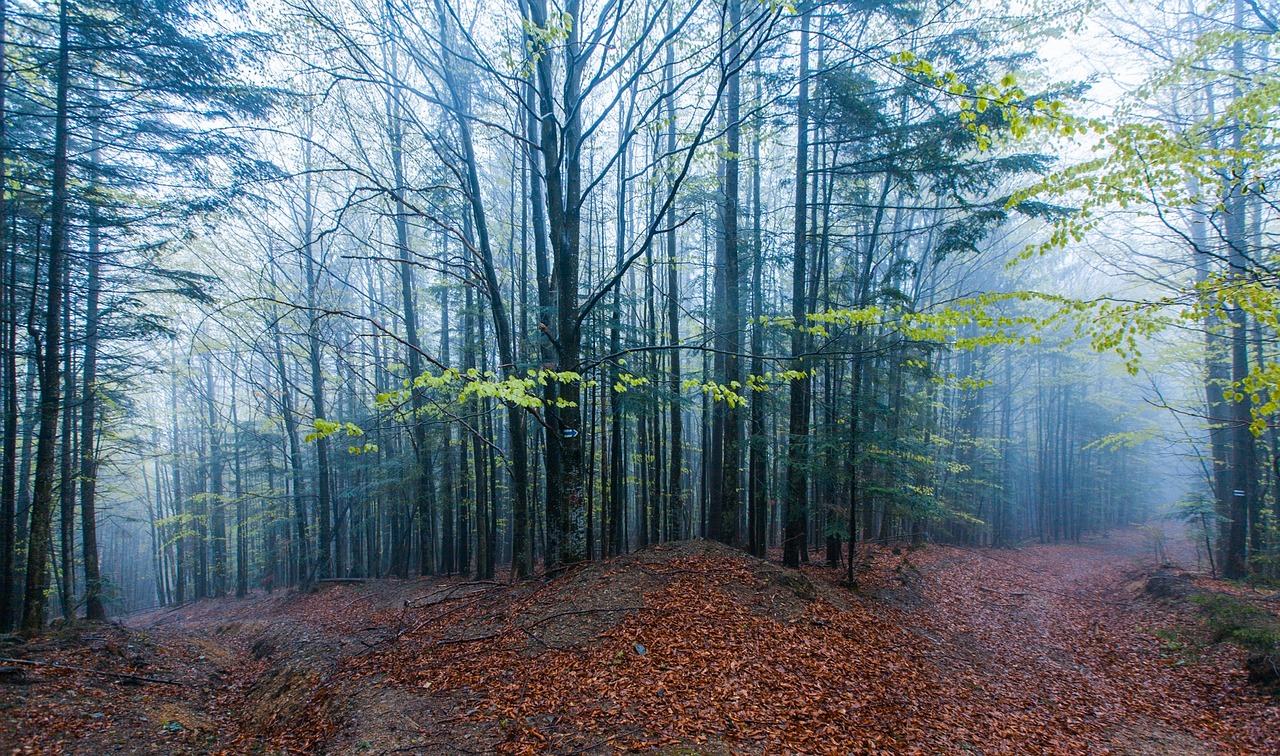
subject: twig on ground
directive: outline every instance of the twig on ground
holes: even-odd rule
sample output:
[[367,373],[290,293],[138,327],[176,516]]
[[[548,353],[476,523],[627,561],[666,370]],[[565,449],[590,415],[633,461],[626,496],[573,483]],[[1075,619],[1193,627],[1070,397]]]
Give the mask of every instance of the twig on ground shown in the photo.
[[532,628],[559,617],[600,613],[640,611],[656,611],[653,608],[641,606],[626,606],[628,607],[608,608],[600,608],[566,611],[555,613],[542,618],[525,627]]
[[12,663],[60,669],[87,673],[102,676],[151,683],[178,686],[186,686],[183,682],[150,677],[125,673],[114,672],[48,662],[18,659],[7,657],[0,657],[0,662]]

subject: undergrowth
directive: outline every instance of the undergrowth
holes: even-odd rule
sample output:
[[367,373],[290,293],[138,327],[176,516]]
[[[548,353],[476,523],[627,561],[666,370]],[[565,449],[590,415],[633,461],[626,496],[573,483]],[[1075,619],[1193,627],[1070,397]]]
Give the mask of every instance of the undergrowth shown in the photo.
[[1199,593],[1189,599],[1199,606],[1207,628],[1217,642],[1232,642],[1250,653],[1246,666],[1251,681],[1280,695],[1280,620],[1272,614],[1236,597],[1218,593]]
[[1247,602],[1226,594],[1199,593],[1191,597],[1191,601],[1200,606],[1207,628],[1218,642],[1228,641],[1238,644],[1250,652],[1268,654],[1280,651],[1280,620],[1269,613]]

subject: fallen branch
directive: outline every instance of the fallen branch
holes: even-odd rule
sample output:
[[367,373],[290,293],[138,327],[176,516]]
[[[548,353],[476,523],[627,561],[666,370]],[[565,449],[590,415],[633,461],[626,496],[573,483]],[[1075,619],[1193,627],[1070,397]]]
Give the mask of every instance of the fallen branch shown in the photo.
[[531,624],[526,626],[526,628],[532,628],[558,617],[598,613],[621,612],[653,610],[653,608],[641,606],[627,606],[629,607],[588,609],[558,612],[547,616]]
[[133,680],[141,682],[179,686],[186,686],[183,682],[123,673],[98,670],[94,669],[48,662],[43,662],[5,657],[0,657],[0,662],[4,662],[54,668],[72,671],[84,672],[97,675],[121,679]]
[[[462,588],[475,586],[500,587],[509,587],[508,584],[490,580],[479,580],[458,583],[436,590],[431,593],[411,599],[404,600],[404,608],[429,607],[447,600],[456,592]],[[428,603],[422,605],[418,603],[427,599],[436,599]],[[488,591],[477,591],[476,593],[483,593]]]
[[462,644],[481,641],[500,637],[503,633],[493,633],[474,637],[455,639],[447,639],[438,641],[436,645],[441,646],[457,644]]
[[641,725],[613,735],[584,747],[569,751],[555,751],[555,753],[565,756],[573,756],[577,754],[584,754],[602,746],[614,740],[631,735],[641,730]]

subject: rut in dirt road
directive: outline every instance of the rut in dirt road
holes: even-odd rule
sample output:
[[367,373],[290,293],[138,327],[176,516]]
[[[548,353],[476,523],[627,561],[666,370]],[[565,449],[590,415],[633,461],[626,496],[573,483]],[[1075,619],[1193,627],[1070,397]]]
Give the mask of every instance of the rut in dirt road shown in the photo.
[[[1205,643],[1201,651],[1170,649],[1166,639],[1198,628],[1193,605],[1150,597],[1143,588],[1158,566],[1144,549],[1143,532],[1130,530],[1081,544],[994,550],[931,546],[913,552],[863,546],[858,590],[850,591],[838,570],[812,566],[796,572],[708,541],[673,543],[578,569],[549,582],[386,581],[332,586],[304,595],[206,601],[140,618],[123,643],[152,650],[130,670],[184,681],[163,707],[154,688],[128,689],[82,673],[53,669],[14,706],[0,711],[15,746],[55,753],[120,752],[123,742],[150,742],[152,752],[203,754],[288,750],[312,753],[544,753],[687,752],[704,754],[981,752],[986,753],[1255,754],[1280,752],[1276,702],[1246,685],[1237,649]],[[47,649],[40,658],[111,669],[121,665],[111,650]],[[85,709],[86,696],[111,697],[111,706]]]
[[906,581],[918,598],[919,632],[936,644],[938,672],[972,714],[975,732],[995,733],[1005,729],[1018,729],[1023,744],[1044,749],[1111,748],[1120,753],[1158,753],[1280,752],[1280,735],[1275,730],[1276,704],[1247,685],[1237,650],[1227,647],[1209,648],[1202,658],[1172,651],[1164,639],[1172,632],[1192,632],[1196,621],[1190,608],[1157,604],[1144,595],[1145,579],[1159,567],[1154,556],[1152,530],[1132,528],[1074,545],[1038,545],[1015,551],[944,548],[909,557],[918,572]]

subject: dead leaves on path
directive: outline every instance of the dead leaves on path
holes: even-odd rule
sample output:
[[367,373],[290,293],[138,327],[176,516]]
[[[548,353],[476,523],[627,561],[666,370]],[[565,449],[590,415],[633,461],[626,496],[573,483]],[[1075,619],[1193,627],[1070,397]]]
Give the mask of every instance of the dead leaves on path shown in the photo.
[[500,751],[518,753],[587,749],[607,741],[612,748],[648,748],[715,741],[733,748],[776,748],[780,743],[802,752],[903,750],[915,743],[924,750],[931,734],[897,715],[913,706],[913,693],[933,684],[911,657],[912,637],[867,610],[841,611],[819,600],[788,624],[731,597],[730,589],[762,581],[742,558],[702,556],[678,559],[655,571],[666,579],[663,587],[646,595],[643,610],[633,611],[590,644],[570,649],[544,649],[516,619],[482,649],[440,643],[433,629],[389,652],[379,661],[393,682],[444,695],[462,691],[473,697],[477,716],[497,723],[504,736]]
[[[1120,593],[1133,563],[1126,557],[1102,554],[1097,547],[1048,547],[980,556],[970,550],[934,547],[902,557],[877,549],[866,583],[907,595],[898,601],[849,602],[841,607],[809,594],[783,617],[759,600],[771,582],[739,555],[682,556],[644,570],[662,582],[593,641],[569,648],[546,643],[525,621],[529,607],[476,603],[440,625],[429,624],[376,658],[377,673],[390,683],[455,701],[461,718],[486,725],[496,750],[507,753],[565,753],[708,745],[745,753],[932,753],[976,749],[985,753],[1068,752],[1280,752],[1275,703],[1248,690],[1223,649],[1196,661],[1172,658],[1154,630],[1182,621],[1137,596]],[[460,626],[484,627],[483,636],[468,643]],[[835,576],[813,567],[814,581]],[[622,559],[615,570],[635,569]]]
[[[1194,648],[1173,642],[1196,623],[1192,608],[1148,598],[1123,533],[1114,541],[1000,552],[935,546],[915,552],[864,551],[856,596],[839,584],[841,573],[816,566],[793,572],[713,544],[673,544],[585,567],[549,583],[502,584],[428,581],[335,587],[285,601],[204,606],[151,632],[159,650],[142,672],[185,670],[203,701],[161,700],[169,691],[115,692],[115,685],[60,671],[49,676],[63,694],[17,710],[27,745],[75,744],[78,727],[105,743],[103,728],[137,720],[132,731],[176,752],[318,752],[365,749],[427,753],[602,753],[686,748],[701,753],[1133,753],[1280,753],[1278,704],[1246,686],[1237,651],[1223,645]],[[74,709],[76,687],[93,688],[104,713],[97,730]],[[102,652],[70,646],[48,656],[73,664],[103,663]],[[171,733],[147,718],[168,703],[191,723]],[[203,628],[211,645],[205,650],[196,641]]]

